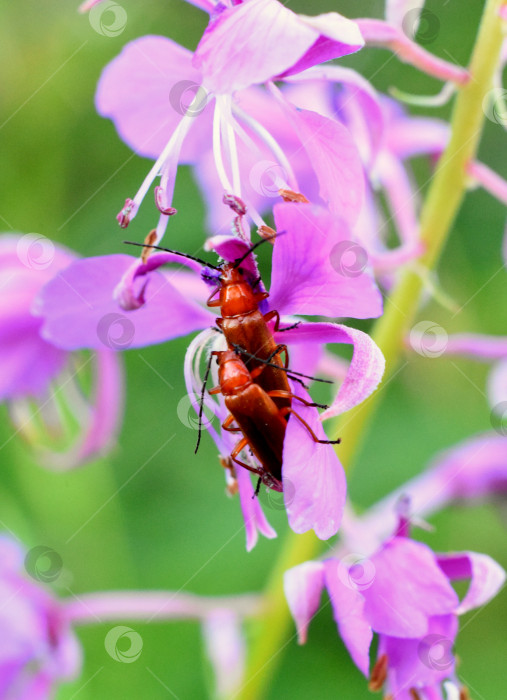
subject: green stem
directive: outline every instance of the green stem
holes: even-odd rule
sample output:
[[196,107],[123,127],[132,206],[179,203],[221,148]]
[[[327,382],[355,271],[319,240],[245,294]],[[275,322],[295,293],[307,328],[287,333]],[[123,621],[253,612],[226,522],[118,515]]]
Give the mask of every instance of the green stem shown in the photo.
[[[479,143],[484,120],[483,101],[492,86],[493,74],[498,63],[502,41],[501,21],[498,14],[503,0],[487,0],[469,68],[471,78],[458,94],[451,119],[451,138],[435,172],[421,215],[421,238],[426,250],[420,261],[429,271],[435,267],[467,189],[466,164],[475,156]],[[283,571],[317,555],[322,545],[312,534],[298,535],[289,532],[282,552],[270,576],[265,593],[267,604],[265,615],[255,623],[245,685],[234,697],[238,700],[258,700],[265,695],[288,635],[290,616],[283,594]],[[392,377],[397,367],[406,332],[412,323],[418,308],[423,282],[419,273],[406,269],[388,301],[384,314],[376,324],[372,336],[386,357],[386,375],[384,381]],[[378,391],[365,402],[345,416],[333,429],[343,439],[338,452],[342,461],[348,469],[359,449],[370,419],[384,392]]]

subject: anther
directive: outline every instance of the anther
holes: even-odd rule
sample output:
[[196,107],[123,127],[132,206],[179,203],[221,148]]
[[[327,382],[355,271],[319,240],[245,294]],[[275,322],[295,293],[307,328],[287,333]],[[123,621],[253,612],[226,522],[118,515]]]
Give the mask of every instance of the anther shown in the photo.
[[147,235],[144,241],[145,246],[142,250],[141,257],[143,263],[146,264],[148,257],[152,254],[155,248],[150,247],[155,244],[157,238],[156,229],[152,229]]
[[309,203],[309,200],[302,194],[289,189],[281,189],[277,192],[282,198],[286,202],[305,203]]
[[272,228],[266,225],[263,225],[258,228],[257,233],[262,237],[270,241],[273,246],[275,241],[276,235],[276,231]]
[[373,692],[376,692],[381,690],[387,678],[388,662],[388,658],[387,654],[382,654],[377,660],[372,670],[368,686],[369,690]]

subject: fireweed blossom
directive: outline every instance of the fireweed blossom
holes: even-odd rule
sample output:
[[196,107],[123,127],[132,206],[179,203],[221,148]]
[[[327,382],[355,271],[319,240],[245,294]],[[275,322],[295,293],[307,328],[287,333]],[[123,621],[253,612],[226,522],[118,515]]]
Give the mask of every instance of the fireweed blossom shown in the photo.
[[[122,626],[118,622],[169,622],[173,620],[197,621],[201,627],[207,653],[215,674],[217,689],[232,692],[241,681],[245,647],[242,628],[245,618],[255,617],[262,609],[261,598],[253,594],[207,597],[183,592],[161,591],[113,591],[73,595],[68,598],[57,598],[48,591],[44,584],[57,579],[63,563],[55,551],[44,547],[36,547],[26,552],[10,537],[0,534],[0,589],[4,603],[0,608],[2,643],[0,647],[0,696],[17,700],[48,700],[53,697],[58,685],[76,679],[82,668],[82,651],[74,629],[82,625],[116,623],[105,636],[105,651],[117,661],[131,661],[141,654],[143,641],[140,635],[130,627]],[[229,667],[234,662],[234,673]],[[51,565],[47,569],[48,556]],[[125,641],[131,644],[125,649]]]
[[[355,23],[335,13],[311,17],[296,15],[276,0],[252,0],[228,7],[218,2],[213,8],[210,22],[194,54],[163,37],[143,37],[128,44],[120,55],[104,70],[98,86],[96,104],[100,114],[112,118],[122,139],[142,155],[157,159],[136,197],[128,199],[117,219],[125,227],[133,217],[155,178],[160,174],[160,184],[155,191],[156,203],[161,213],[157,230],[157,241],[163,235],[170,215],[174,212],[171,205],[178,162],[193,164],[212,142],[216,174],[225,193],[244,198],[253,221],[260,227],[265,223],[242,190],[240,147],[259,152],[258,162],[270,158],[283,172],[278,187],[298,191],[290,163],[277,142],[262,125],[236,106],[236,99],[250,90],[259,91],[257,86],[286,78],[319,63],[351,53],[361,48],[363,41]],[[358,152],[344,126],[307,110],[297,111],[291,104],[284,105],[295,132],[300,132],[300,148],[309,149],[324,201],[343,218],[352,221],[357,218],[362,201],[362,177]],[[266,110],[277,101],[267,95]],[[319,130],[323,138],[308,138]],[[192,126],[192,138],[185,138]]]
[[[17,430],[35,444],[42,439],[43,445],[51,435],[64,433],[65,428],[59,417],[59,406],[65,405],[79,426],[79,432],[64,452],[42,447],[38,443],[43,461],[56,468],[68,468],[96,457],[110,448],[119,426],[122,408],[122,368],[120,359],[103,344],[91,358],[78,357],[56,346],[40,335],[42,320],[34,314],[34,302],[41,288],[53,277],[77,258],[70,250],[54,245],[48,238],[35,234],[5,234],[0,237],[0,280],[3,302],[0,311],[0,335],[2,342],[2,369],[0,377],[0,400],[7,402],[12,420]],[[93,374],[93,387],[89,399],[84,395],[77,377],[87,367]],[[36,427],[42,423],[43,437]]]
[[[437,555],[427,546],[408,537],[409,522],[400,516],[397,532],[367,558],[341,551],[342,557],[304,563],[285,572],[284,584],[287,600],[296,624],[300,643],[306,642],[309,623],[318,610],[323,589],[327,589],[340,635],[356,666],[368,678],[370,691],[384,690],[386,697],[402,700],[445,700],[443,688],[459,697],[459,684],[455,671],[455,658],[452,651],[458,630],[458,616],[483,605],[493,598],[505,582],[505,571],[487,555],[471,552]],[[471,580],[467,592],[461,602],[450,583],[462,579]],[[370,673],[370,648],[374,633],[378,636],[377,658]]]
[[[43,336],[66,350],[98,347],[97,328],[105,314],[119,311],[118,303],[130,310],[122,316],[132,329],[130,347],[138,347],[168,340],[196,330],[209,329],[192,342],[185,363],[185,376],[190,397],[200,394],[202,381],[194,360],[203,354],[211,336],[220,337],[210,331],[216,317],[203,305],[211,290],[203,282],[199,263],[156,250],[142,266],[132,267],[132,258],[124,254],[78,261],[56,276],[42,291],[38,299],[38,312],[43,320]],[[274,207],[276,228],[287,233],[277,238],[274,246],[270,295],[261,309],[265,312],[272,309],[290,317],[281,327],[293,324],[293,315],[366,318],[379,316],[382,311],[382,296],[366,270],[355,276],[344,276],[340,268],[341,243],[349,237],[349,227],[324,209],[308,204],[281,203]],[[323,540],[337,532],[345,498],[345,482],[342,469],[331,447],[315,444],[297,421],[289,421],[284,457],[283,475],[291,484],[285,503],[291,527],[299,533],[313,528]],[[290,347],[292,369],[315,376],[326,343],[344,343],[353,345],[353,356],[342,384],[330,407],[319,417],[315,409],[297,408],[302,416],[321,433],[320,421],[350,409],[374,391],[383,374],[384,360],[379,350],[367,334],[339,324],[301,322],[297,328],[275,334],[275,340]],[[248,549],[254,545],[259,528],[265,535],[273,535],[263,516],[257,500],[251,498],[253,491],[249,476],[239,468],[238,477],[242,508],[246,519]],[[248,244],[236,237],[217,237],[211,241],[221,257],[232,262],[248,250]],[[207,424],[224,460],[230,454],[230,435],[222,436]],[[163,273],[155,269],[170,262],[182,263],[192,271]],[[245,262],[248,279],[256,281],[258,274],[252,255]],[[210,399],[205,402],[212,411],[216,403]],[[312,462],[312,478],[308,476],[307,465]],[[124,278],[115,291],[115,281]],[[213,271],[205,270],[205,278]]]

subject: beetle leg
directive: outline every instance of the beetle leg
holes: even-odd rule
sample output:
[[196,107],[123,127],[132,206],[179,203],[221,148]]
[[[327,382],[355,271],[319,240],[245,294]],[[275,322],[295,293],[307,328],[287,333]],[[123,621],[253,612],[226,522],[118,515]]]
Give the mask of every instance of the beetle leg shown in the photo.
[[246,438],[242,438],[237,444],[232,451],[230,456],[233,461],[244,468],[262,477],[263,473],[263,470],[253,467],[237,459],[237,457],[244,448],[248,446],[248,441]]
[[234,421],[234,417],[230,414],[225,420],[222,426],[223,429],[230,432],[241,432],[241,429],[237,427],[230,427],[233,421]]
[[305,420],[290,407],[280,409],[280,413],[285,416],[288,412],[292,414],[303,424],[310,434],[315,442],[322,444],[340,444],[341,439],[333,440],[318,439],[311,427],[307,424]]

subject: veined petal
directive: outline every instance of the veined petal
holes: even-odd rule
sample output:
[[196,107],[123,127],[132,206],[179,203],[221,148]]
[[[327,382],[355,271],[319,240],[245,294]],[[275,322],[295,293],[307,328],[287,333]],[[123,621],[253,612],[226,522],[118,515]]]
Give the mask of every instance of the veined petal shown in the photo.
[[304,70],[312,65],[356,51],[363,45],[362,37],[354,22],[335,13],[314,17],[298,16],[276,0],[250,0],[250,1],[224,11],[215,19],[211,21],[196,50],[193,63],[195,68],[202,71],[205,87],[217,94],[234,92],[254,84],[262,83],[291,73],[296,70]]
[[[352,240],[353,236],[348,225],[323,208],[308,204],[283,203],[275,205],[274,212],[277,230],[285,233],[278,238],[274,246],[272,282],[270,293],[270,307],[277,310],[282,314],[293,314],[325,315],[333,318],[338,317],[369,318],[382,315],[382,296],[366,267],[367,260],[366,251]],[[354,258],[351,263],[347,256]]]
[[375,574],[370,586],[361,591],[365,601],[365,614],[373,629],[377,632],[397,637],[421,637],[427,633],[429,616],[446,614],[455,612],[459,603],[458,597],[438,565],[435,555],[426,545],[401,537],[395,537],[389,541],[376,553],[370,558]]
[[[317,443],[302,422],[293,414],[289,420],[284,441],[283,456],[282,478],[284,489],[284,498],[289,524],[295,533],[301,534],[312,528],[319,539],[327,539],[337,532],[341,522],[345,503],[346,491],[346,483],[345,474],[332,445]],[[327,439],[316,408],[308,407],[293,399],[292,408],[311,429],[319,439]],[[294,393],[308,401],[312,399],[299,385]]]
[[285,101],[285,114],[298,134],[303,148],[307,154],[318,181],[320,196],[332,213],[352,225],[356,224],[364,199],[364,174],[359,152],[347,128],[341,123],[310,110],[299,109]]
[[298,631],[298,640],[300,644],[306,643],[309,624],[319,608],[322,591],[324,587],[324,566],[323,562],[309,561],[287,570],[284,575],[284,588],[285,596]]
[[[35,312],[43,318],[42,337],[60,347],[67,349],[90,348],[119,350],[162,342],[211,325],[214,317],[210,312],[184,297],[162,273],[151,272],[145,291],[145,304],[135,311],[122,312],[113,296],[115,286],[136,259],[126,255],[112,255],[80,260],[63,270],[41,290],[36,302]],[[170,277],[176,281],[175,275],[189,273],[173,272]]]
[[202,105],[192,113],[199,122],[192,135],[183,145],[181,162],[195,162],[201,150],[201,145],[211,140],[211,107],[207,105],[206,92],[200,87],[202,80],[201,73],[192,66],[192,53],[171,40],[160,36],[145,36],[130,42],[114,60],[106,66],[99,81],[96,96],[96,108],[100,115],[112,119],[122,140],[140,155],[155,159],[160,155],[198,91],[202,91]]
[[457,614],[463,614],[488,602],[499,592],[505,582],[506,574],[503,568],[488,555],[472,552],[462,552],[462,553],[439,555],[437,560],[440,567],[451,581],[470,577],[470,583],[467,593],[457,609]]
[[355,664],[367,678],[369,674],[369,651],[373,635],[372,629],[364,613],[364,600],[359,590],[353,586],[343,574],[344,568],[342,563],[334,559],[330,559],[325,562],[325,576],[326,586],[332,603],[334,618],[337,624],[340,635]]
[[327,323],[301,323],[298,327],[276,336],[278,342],[286,342],[290,344],[311,343],[345,343],[354,345],[354,352],[347,375],[335,399],[330,407],[321,414],[321,421],[347,411],[362,401],[376,389],[383,375],[385,364],[384,358],[379,348],[366,333],[342,325]]

